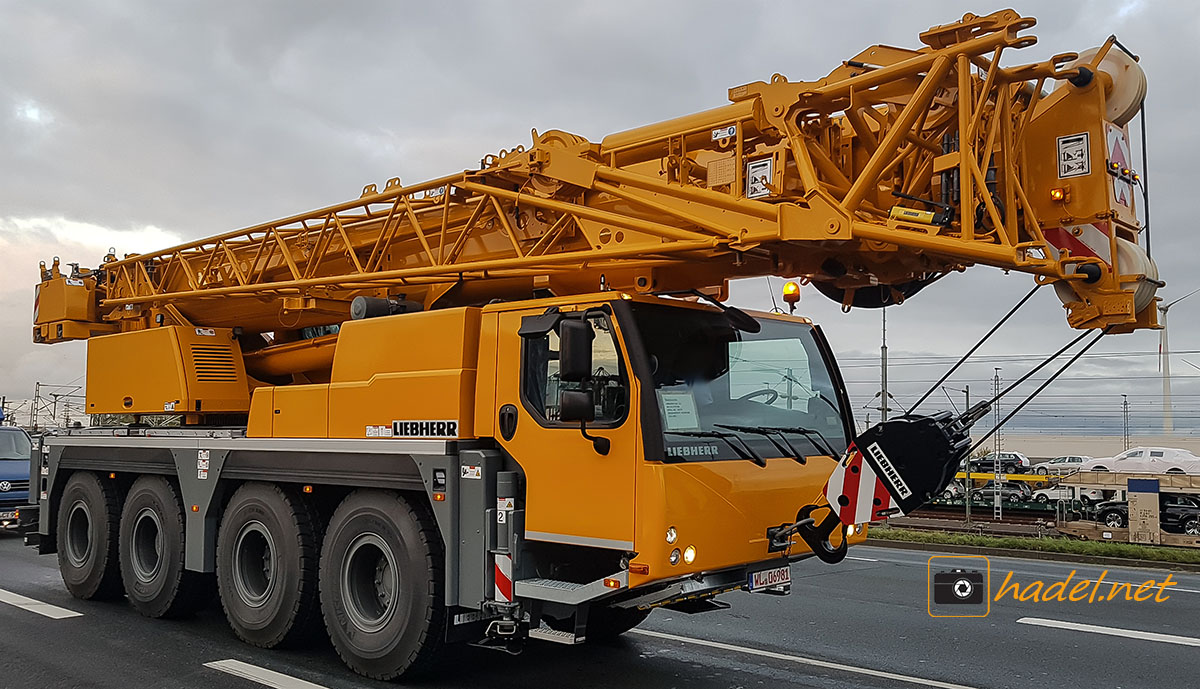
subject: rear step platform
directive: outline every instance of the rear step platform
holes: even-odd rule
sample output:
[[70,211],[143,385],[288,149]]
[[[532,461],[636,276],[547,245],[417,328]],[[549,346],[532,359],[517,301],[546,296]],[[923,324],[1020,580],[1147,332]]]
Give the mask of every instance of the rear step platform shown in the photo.
[[530,629],[528,634],[529,638],[542,640],[567,645],[574,645],[584,643],[587,637],[583,636],[577,636],[570,632],[555,630],[544,624],[537,628]]

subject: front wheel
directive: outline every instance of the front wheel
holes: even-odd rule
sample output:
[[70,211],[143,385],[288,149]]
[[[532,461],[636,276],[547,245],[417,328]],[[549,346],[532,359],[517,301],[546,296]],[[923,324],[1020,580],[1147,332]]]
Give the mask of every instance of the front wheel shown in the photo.
[[440,651],[445,624],[443,554],[441,539],[427,505],[392,491],[359,490],[346,497],[333,513],[323,543],[319,574],[322,611],[328,634],[341,659],[355,672],[374,679],[389,680],[429,671]]
[[1044,504],[1048,504],[1049,500],[1048,495],[1044,494],[1039,494],[1036,498],[1037,502]]
[[1200,520],[1194,519],[1189,519],[1184,524],[1183,530],[1186,535],[1193,536],[1200,536]]
[[1048,470],[1044,467],[1039,466],[1035,469],[1035,473],[1042,475],[1046,475],[1048,474]]
[[1121,528],[1126,525],[1125,516],[1117,512],[1109,512],[1102,518],[1105,525],[1111,528]]

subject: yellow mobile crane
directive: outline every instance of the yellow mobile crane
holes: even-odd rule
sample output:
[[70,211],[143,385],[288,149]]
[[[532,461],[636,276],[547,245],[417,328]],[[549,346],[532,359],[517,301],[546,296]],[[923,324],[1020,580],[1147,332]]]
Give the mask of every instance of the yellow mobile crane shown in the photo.
[[[1007,10],[930,28],[918,50],[873,45],[818,80],[793,82],[780,75],[729,89],[729,105],[589,141],[563,131],[534,132],[532,143],[484,157],[479,168],[414,185],[368,186],[352,201],[149,253],[108,255],[96,269],[43,264],[32,337],[39,343],[87,339],[87,409],[92,415],[130,415],[135,423],[48,436],[34,460],[40,491],[31,543],[57,555],[67,588],[82,599],[123,594],[145,616],[175,616],[194,610],[212,577],[234,632],[251,644],[269,648],[291,642],[321,615],[339,655],[358,673],[384,679],[427,668],[444,644],[465,641],[515,648],[527,637],[569,642],[622,633],[660,606],[692,613],[717,607],[714,596],[735,589],[786,591],[790,563],[813,555],[834,563],[865,536],[863,522],[907,511],[941,491],[964,451],[969,420],[909,415],[856,439],[846,390],[820,328],[804,317],[741,311],[723,304],[731,278],[793,276],[849,308],[897,304],[949,273],[979,264],[1027,273],[1056,289],[1074,329],[1122,332],[1155,327],[1157,272],[1141,243],[1127,125],[1142,105],[1146,77],[1115,37],[1093,51],[1003,67],[1006,51],[1033,45],[1032,20]],[[166,413],[180,420],[174,428],[140,423]]]

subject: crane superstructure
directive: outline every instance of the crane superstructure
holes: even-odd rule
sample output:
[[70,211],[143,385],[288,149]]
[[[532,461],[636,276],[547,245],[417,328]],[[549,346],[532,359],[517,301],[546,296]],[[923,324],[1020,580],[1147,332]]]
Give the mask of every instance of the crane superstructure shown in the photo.
[[[1034,64],[1002,66],[1007,51],[1033,45],[1032,20],[1007,10],[930,28],[920,50],[873,45],[814,82],[779,76],[729,89],[729,105],[591,140],[561,131],[533,132],[532,143],[484,157],[479,168],[412,185],[367,186],[356,200],[156,251],[105,257],[96,269],[43,264],[32,333],[36,342],[88,341],[88,413],[129,415],[135,423],[49,437],[34,460],[41,480],[37,545],[58,555],[68,589],[82,598],[123,591],[143,614],[160,617],[188,612],[213,573],[233,630],[250,643],[270,647],[290,642],[320,609],[336,649],[355,671],[382,679],[425,668],[443,644],[462,639],[512,647],[528,636],[572,643],[629,629],[659,605],[690,612],[716,607],[714,596],[737,588],[785,590],[789,562],[815,554],[832,563],[865,536],[862,514],[821,492],[836,467],[849,467],[855,435],[845,388],[820,329],[803,317],[741,312],[722,303],[731,279],[772,275],[797,278],[848,308],[897,305],[942,277],[978,264],[1026,273],[1055,288],[1073,328],[1124,332],[1156,326],[1157,269],[1141,245],[1128,124],[1142,106],[1146,76],[1115,38],[1084,54],[1064,53]],[[942,490],[967,428],[939,418],[922,425],[919,438],[942,448],[910,463],[864,447],[880,482],[875,503],[905,511]],[[150,428],[139,422],[164,413],[180,419],[177,428]]]

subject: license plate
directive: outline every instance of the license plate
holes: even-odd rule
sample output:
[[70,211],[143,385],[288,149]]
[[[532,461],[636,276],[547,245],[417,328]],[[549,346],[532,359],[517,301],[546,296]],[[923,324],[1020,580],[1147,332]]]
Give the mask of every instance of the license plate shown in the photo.
[[791,582],[789,565],[776,568],[758,571],[750,574],[748,578],[748,590],[755,591],[790,585]]
[[0,511],[0,520],[7,520],[16,519],[17,515],[17,511]]

